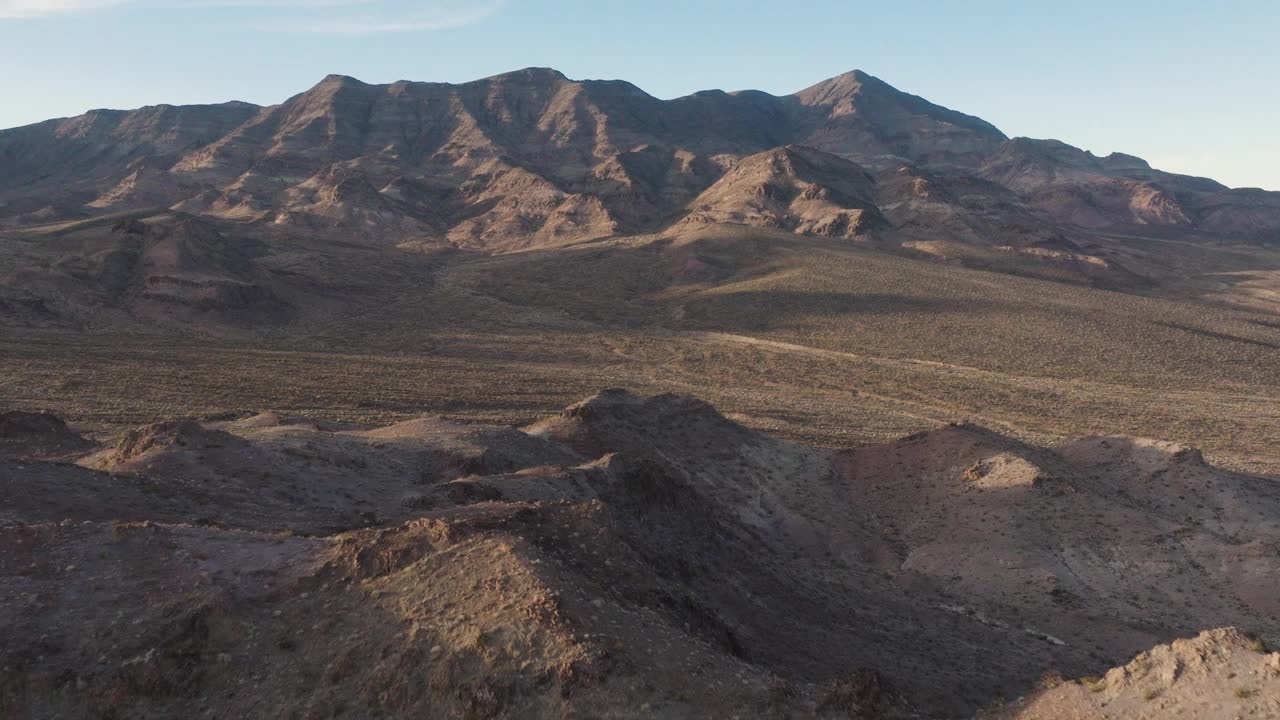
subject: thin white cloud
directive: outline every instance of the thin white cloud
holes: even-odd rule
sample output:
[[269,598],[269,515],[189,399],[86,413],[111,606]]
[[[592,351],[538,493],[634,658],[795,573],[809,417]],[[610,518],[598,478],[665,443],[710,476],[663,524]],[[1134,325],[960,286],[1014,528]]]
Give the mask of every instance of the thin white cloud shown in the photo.
[[[250,8],[279,12],[288,11],[287,16],[255,24],[261,29],[292,32],[358,35],[398,32],[442,30],[466,26],[488,19],[503,7],[506,0],[425,0],[411,0],[406,3],[393,0],[0,0],[0,19],[23,19],[62,16],[126,5],[136,5],[174,9],[229,8]],[[324,9],[324,14],[305,11]],[[335,14],[334,8],[347,10]]]
[[258,8],[271,9],[326,8],[359,5],[375,5],[379,0],[181,0],[165,2],[161,0],[161,4],[174,7],[199,8]]
[[123,4],[131,0],[0,0],[0,18],[31,18],[44,16],[66,14]]
[[492,0],[486,3],[435,4],[415,12],[378,12],[379,8],[369,6],[374,12],[354,12],[345,16],[334,16],[330,13],[322,20],[293,19],[274,26],[266,27],[292,32],[353,35],[362,35],[397,32],[431,31],[457,28],[476,24],[496,14],[505,5],[505,0]]

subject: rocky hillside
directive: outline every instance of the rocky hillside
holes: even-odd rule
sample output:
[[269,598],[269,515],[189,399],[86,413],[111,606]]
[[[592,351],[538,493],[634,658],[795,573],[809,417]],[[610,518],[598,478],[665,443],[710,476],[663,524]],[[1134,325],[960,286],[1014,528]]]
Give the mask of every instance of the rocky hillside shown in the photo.
[[1232,627],[1202,632],[1196,637],[1176,640],[1140,654],[1126,665],[1109,670],[1106,674],[1070,681],[1051,673],[1041,680],[1041,689],[1007,708],[978,716],[986,720],[1105,720],[1109,718],[1165,718],[1185,720],[1222,720],[1246,717],[1274,717],[1280,715],[1280,653],[1269,652],[1264,642]]
[[[269,413],[144,425],[96,449],[54,418],[7,417],[0,461],[0,607],[1,710],[8,716],[166,717],[183,707],[214,715],[516,717],[593,714],[621,717],[964,717],[1003,698],[1025,697],[1009,717],[1095,717],[1052,713],[1098,701],[1141,708],[1146,689],[1159,686],[1153,707],[1195,715],[1209,683],[1245,688],[1235,707],[1269,708],[1280,683],[1261,644],[1280,639],[1274,592],[1280,506],[1275,480],[1234,474],[1207,465],[1189,448],[1119,437],[1089,438],[1054,449],[1027,445],[975,426],[954,426],[881,445],[839,451],[796,445],[747,429],[694,398],[608,390],[520,430],[422,418],[382,428],[316,424]],[[1122,670],[1105,670],[1154,645],[1227,624],[1251,628],[1259,637],[1224,632],[1150,651]],[[1101,695],[1065,680],[1038,696],[1045,677],[1086,678],[1103,675]]]
[[799,146],[787,146],[744,158],[690,204],[691,211],[682,222],[694,225],[724,223],[778,228],[804,234],[852,238],[863,237],[888,226],[873,200],[874,179],[859,166],[837,156]]

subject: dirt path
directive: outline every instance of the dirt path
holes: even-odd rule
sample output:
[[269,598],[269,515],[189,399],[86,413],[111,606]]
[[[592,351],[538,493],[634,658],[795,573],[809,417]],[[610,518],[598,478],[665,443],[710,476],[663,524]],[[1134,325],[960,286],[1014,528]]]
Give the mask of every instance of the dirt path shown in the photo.
[[[854,353],[829,350],[796,344],[727,333],[699,331],[689,331],[680,334],[691,339],[707,342],[744,344],[784,352],[798,353],[822,358],[879,364],[886,366],[903,366],[908,365],[934,367],[978,375],[1010,377],[969,367],[938,362],[909,359],[903,360],[882,358]],[[859,398],[871,399],[889,406],[901,414],[919,420],[943,425],[964,418],[979,421],[993,428],[997,428],[1020,435],[1027,435],[1031,430],[990,416],[976,414],[970,410],[946,405],[927,403],[885,395],[858,388],[856,393]]]
[[[676,333],[685,339],[721,345],[743,345],[781,353],[790,353],[840,362],[963,379],[976,385],[1007,388],[1020,393],[1033,393],[1050,398],[1088,399],[1157,395],[1165,402],[1190,407],[1208,407],[1226,402],[1242,408],[1250,408],[1259,417],[1271,416],[1278,398],[1251,392],[1231,392],[1222,388],[1190,389],[1169,389],[1085,380],[1011,374],[951,363],[905,358],[888,358],[858,353],[819,348],[788,342],[720,332],[688,331]],[[906,398],[898,394],[884,394],[857,387],[857,398],[876,402],[891,410],[916,419],[939,424],[967,419],[1038,443],[1052,444],[1070,438],[1057,427],[1031,424],[994,416],[972,407],[937,401],[934,397]],[[1217,447],[1210,454],[1214,462],[1249,472],[1274,473],[1276,462],[1273,456],[1244,451],[1234,447]]]

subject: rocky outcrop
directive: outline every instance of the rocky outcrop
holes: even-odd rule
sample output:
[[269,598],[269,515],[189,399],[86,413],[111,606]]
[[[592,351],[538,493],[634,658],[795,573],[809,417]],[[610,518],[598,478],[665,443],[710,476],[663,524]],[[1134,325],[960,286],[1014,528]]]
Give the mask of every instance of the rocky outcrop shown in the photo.
[[1000,710],[979,714],[980,720],[1101,720],[1112,718],[1181,718],[1201,720],[1231,720],[1244,717],[1272,717],[1280,708],[1280,653],[1269,652],[1261,640],[1233,627],[1205,631],[1194,637],[1178,639],[1137,655],[1130,663],[1109,670],[1103,675],[1071,680],[1049,673],[1043,681],[1041,690]]

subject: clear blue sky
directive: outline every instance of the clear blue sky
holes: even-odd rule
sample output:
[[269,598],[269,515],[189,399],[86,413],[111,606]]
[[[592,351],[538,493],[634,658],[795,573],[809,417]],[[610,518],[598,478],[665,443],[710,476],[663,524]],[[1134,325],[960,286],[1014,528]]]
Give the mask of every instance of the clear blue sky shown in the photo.
[[1275,0],[1205,2],[1132,0],[1012,1],[835,0],[759,3],[718,0],[416,0],[0,0],[0,128],[76,114],[90,108],[240,99],[270,105],[307,88],[329,73],[349,74],[370,82],[417,80],[463,81],[528,66],[552,66],[575,78],[624,78],[665,99],[705,88],[760,89],[783,95],[855,67],[905,90],[991,121],[1009,134],[1057,138],[1102,154],[1115,150],[1141,155],[1164,169],[1215,177],[1233,186],[1280,187],[1280,3]]

